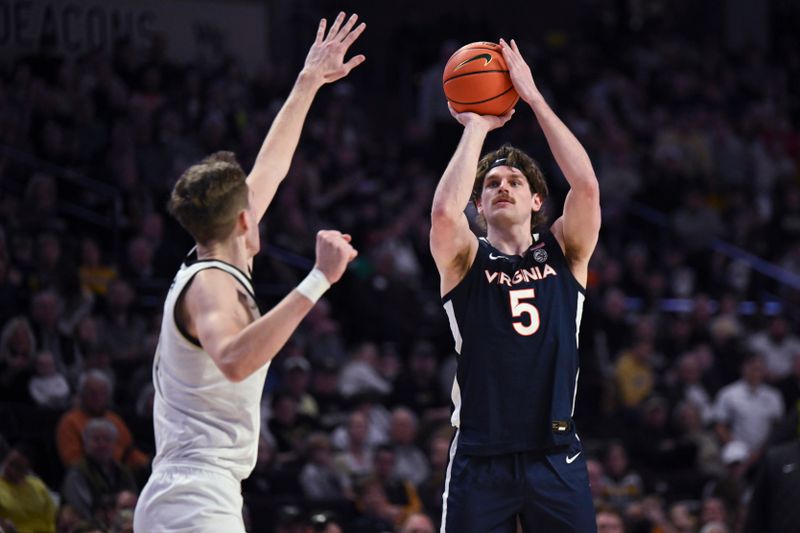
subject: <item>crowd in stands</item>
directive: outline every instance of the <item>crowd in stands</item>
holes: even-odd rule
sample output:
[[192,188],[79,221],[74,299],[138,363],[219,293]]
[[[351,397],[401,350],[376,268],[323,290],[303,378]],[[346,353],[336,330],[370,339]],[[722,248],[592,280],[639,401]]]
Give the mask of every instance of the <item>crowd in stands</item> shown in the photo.
[[[778,39],[770,49],[746,48],[733,53],[712,39],[700,43],[662,30],[632,36],[613,53],[599,51],[603,35],[546,43],[518,38],[547,99],[587,148],[602,186],[603,230],[592,263],[580,337],[581,369],[575,418],[586,453],[600,531],[667,533],[775,531],[799,517],[789,505],[777,517],[770,507],[777,485],[766,466],[800,440],[800,289],[789,282],[800,273],[800,44]],[[130,533],[137,494],[147,477],[154,452],[152,362],[164,293],[192,241],[164,212],[168,194],[181,171],[213,150],[232,150],[248,170],[273,117],[293,82],[291,65],[271,63],[248,76],[234,58],[221,66],[179,65],[167,60],[163,41],[156,39],[148,49],[120,41],[109,54],[99,49],[68,61],[41,55],[21,59],[0,74],[0,469],[0,530]],[[441,62],[416,65],[413,96],[390,123],[377,110],[367,70],[325,90],[314,105],[290,171],[261,227],[263,253],[254,261],[254,281],[263,309],[272,305],[307,274],[317,229],[336,228],[351,233],[360,255],[341,283],[315,307],[271,367],[262,401],[262,432],[255,471],[243,484],[246,523],[255,531],[432,532],[439,523],[452,428],[449,423],[455,357],[428,245],[430,198],[460,131],[445,108],[440,85]],[[487,148],[509,140],[540,160],[551,187],[550,213],[558,213],[567,187],[531,114],[521,109],[508,125],[488,139]],[[787,275],[783,283],[757,270],[747,254],[762,258]],[[95,222],[110,211],[113,225]],[[67,180],[73,173],[94,181]]]

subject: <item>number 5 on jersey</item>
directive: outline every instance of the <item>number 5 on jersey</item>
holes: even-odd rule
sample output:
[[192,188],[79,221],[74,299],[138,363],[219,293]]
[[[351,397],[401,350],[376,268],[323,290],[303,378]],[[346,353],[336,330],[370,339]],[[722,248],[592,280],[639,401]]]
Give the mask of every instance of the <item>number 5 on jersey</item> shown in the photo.
[[[522,300],[535,299],[535,293],[533,288],[528,289],[510,290],[509,293],[511,312],[513,317],[521,317],[520,321],[513,321],[513,327],[518,334],[525,336],[533,335],[540,328],[540,318],[538,310],[533,304]],[[524,315],[528,316],[526,321]]]

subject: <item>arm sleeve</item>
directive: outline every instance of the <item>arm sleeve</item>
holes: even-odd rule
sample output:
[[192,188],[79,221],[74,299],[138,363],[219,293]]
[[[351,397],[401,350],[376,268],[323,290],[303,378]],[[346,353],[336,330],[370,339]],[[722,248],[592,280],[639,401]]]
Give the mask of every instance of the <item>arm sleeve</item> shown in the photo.
[[82,456],[83,452],[81,432],[78,426],[78,422],[72,417],[69,411],[60,421],[57,427],[56,434],[56,440],[59,456],[62,462],[66,466],[71,466],[78,462]]

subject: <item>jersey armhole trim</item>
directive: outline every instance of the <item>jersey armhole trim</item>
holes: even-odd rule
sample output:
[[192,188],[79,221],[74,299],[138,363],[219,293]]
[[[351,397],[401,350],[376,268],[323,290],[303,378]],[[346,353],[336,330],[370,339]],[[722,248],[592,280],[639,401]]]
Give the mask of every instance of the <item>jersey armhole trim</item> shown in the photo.
[[[548,230],[540,241],[543,242],[551,240],[553,244],[558,250],[563,260],[569,278],[579,292],[585,296],[586,296],[587,288],[582,285],[577,279],[572,271],[568,260],[558,240],[552,231]],[[587,270],[588,272],[588,265]]]
[[175,302],[173,306],[172,319],[177,331],[178,331],[185,341],[192,345],[192,348],[203,349],[199,340],[188,332],[184,327],[181,321],[178,320],[177,312],[179,304],[183,303],[183,298],[187,290],[191,285],[195,277],[200,270],[197,270],[184,284],[180,292],[176,297]]
[[472,263],[461,280],[451,289],[446,294],[441,296],[441,302],[444,303],[452,299],[453,294],[458,288],[462,286],[472,273],[476,266],[481,249],[481,245],[482,239],[476,236],[477,244],[475,255],[472,259]]
[[[203,270],[215,269],[227,273],[239,283],[251,297],[258,308],[258,304],[252,291],[240,278],[220,266],[213,264],[209,264],[197,270],[191,276],[184,284],[180,292],[177,296],[173,308],[173,322],[182,337],[191,344],[195,348],[203,349],[199,340],[186,331],[177,319],[177,312],[178,304],[183,297],[185,292],[191,284],[197,274]],[[218,260],[198,260],[192,264],[203,263],[214,263]],[[220,262],[227,266],[236,267],[224,262]],[[235,269],[240,273],[242,271]]]

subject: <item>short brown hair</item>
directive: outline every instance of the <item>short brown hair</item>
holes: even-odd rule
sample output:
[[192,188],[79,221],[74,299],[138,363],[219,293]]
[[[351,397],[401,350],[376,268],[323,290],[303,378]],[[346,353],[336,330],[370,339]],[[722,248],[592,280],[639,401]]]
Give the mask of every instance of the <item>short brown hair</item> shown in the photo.
[[[485,154],[479,162],[472,192],[472,200],[476,204],[481,195],[485,178],[495,161],[499,159],[506,159],[507,165],[516,168],[524,174],[533,193],[538,193],[543,202],[547,199],[549,192],[543,173],[536,161],[522,151],[507,143],[496,150]],[[537,212],[532,212],[531,229],[546,222],[548,218],[543,207]],[[485,220],[480,215],[478,222],[485,230]]]
[[248,207],[248,188],[245,174],[232,152],[221,151],[213,154],[187,169],[175,184],[168,205],[168,210],[192,236],[200,245],[227,238],[233,230],[239,213]]

